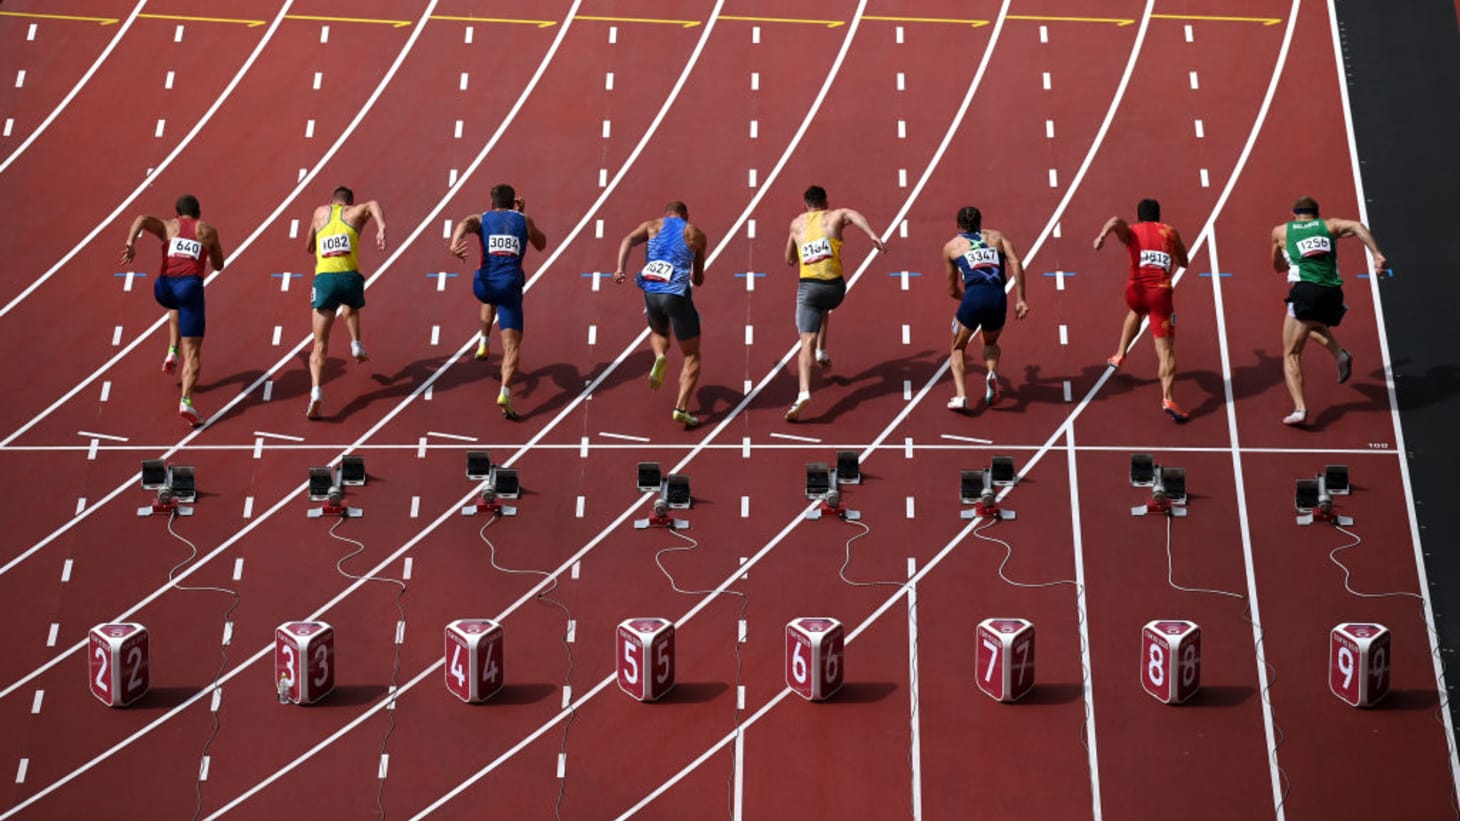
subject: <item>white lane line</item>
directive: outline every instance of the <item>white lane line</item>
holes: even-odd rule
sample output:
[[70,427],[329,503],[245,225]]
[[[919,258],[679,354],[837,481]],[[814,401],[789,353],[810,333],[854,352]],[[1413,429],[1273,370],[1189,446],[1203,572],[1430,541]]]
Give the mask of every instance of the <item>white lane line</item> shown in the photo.
[[1048,170],[1048,183],[1050,188],[1058,188],[1057,170],[1052,168]]
[[94,461],[98,454],[100,440],[96,439],[91,439],[87,454],[87,459],[90,461]]
[[[1096,739],[1095,706],[1093,700],[1093,681],[1086,601],[1085,572],[1079,498],[1079,487],[1076,464],[1077,454],[1073,433],[1074,417],[1073,413],[1065,424],[1065,431],[1072,525],[1072,542],[1075,564],[1077,622],[1081,636],[1080,646],[1083,675],[1082,687],[1085,704],[1085,735],[1091,783],[1093,816],[1098,821],[1101,817],[1101,790],[1098,761],[1098,745]],[[1077,412],[1088,402],[1101,384],[1097,383],[1080,407]]]
[[[454,168],[449,170],[448,179],[448,188],[455,186],[458,179],[458,170]],[[438,284],[438,291],[444,290],[445,276],[440,276]]]
[[68,558],[64,561],[60,579],[62,583],[70,582],[74,564],[73,560]]
[[464,44],[472,44],[474,39],[474,26],[469,25],[464,28]]
[[648,443],[652,441],[650,437],[601,431],[597,434],[602,437],[627,441],[644,443]]
[[1190,88],[1193,90],[1199,90],[1198,74],[1195,70],[1189,72],[1190,84]]
[[232,579],[235,581],[241,580],[244,564],[244,559],[240,557],[235,559],[234,567],[232,575]]
[[897,72],[896,77],[896,90],[900,92],[906,90],[905,74],[902,72]]
[[909,436],[904,438],[904,458],[910,460],[914,458],[914,438]]
[[945,440],[978,444],[993,444],[993,440],[981,438],[961,435],[947,434],[940,434],[940,438]]
[[565,778],[566,764],[566,752],[560,752],[557,759],[557,778],[561,779]]
[[746,235],[748,239],[756,239],[756,220],[752,218],[746,221]]
[[583,518],[585,510],[585,497],[581,495],[576,496],[575,509],[575,518]]
[[579,452],[580,458],[584,459],[588,458],[590,447],[590,440],[588,436],[583,436],[580,441]]
[[815,444],[819,444],[823,441],[818,438],[795,435],[787,434],[776,432],[772,432],[767,435],[772,438],[777,438],[792,441],[802,442]]
[[581,561],[576,561],[571,565],[570,578],[577,581],[580,577],[581,571]]
[[154,136],[157,138],[163,137],[165,129],[165,119],[159,118],[156,123]]
[[906,518],[911,519],[915,518],[915,501],[913,496],[907,496],[905,502],[905,514]]
[[413,557],[408,556],[404,560],[402,572],[402,579],[408,582],[411,578],[413,573]]
[[264,444],[264,437],[257,437],[255,440],[252,457],[254,460],[258,460],[262,459]]
[[282,326],[276,325],[273,331],[271,341],[273,346],[277,347],[281,344],[282,336]]
[[1042,44],[1048,44],[1048,26],[1043,24],[1039,26],[1039,42]]
[[598,178],[598,186],[601,188],[606,188],[608,181],[608,174],[606,168],[600,168]]
[[15,783],[18,784],[23,784],[26,779],[28,768],[29,759],[25,757],[19,758]]
[[314,137],[315,127],[315,120],[311,119],[306,120],[305,135],[306,139],[311,139]]
[[328,44],[330,28],[328,25],[322,25],[320,35],[320,44]]
[[229,621],[225,621],[221,644],[225,646],[231,645],[234,631],[233,623],[230,619]]
[[419,518],[420,502],[420,495],[413,495],[411,498],[409,513],[409,518]]
[[916,560],[910,556],[907,560],[907,573],[909,580],[906,589],[908,612],[909,658],[910,748],[911,785],[912,799],[912,815],[914,819],[922,819],[921,760],[921,738],[920,733],[918,643],[916,575],[917,571]]
[[1046,137],[1052,140],[1055,136],[1054,121],[1051,119],[1046,120]]
[[1068,346],[1068,329],[1066,324],[1060,324],[1058,328],[1059,334],[1059,344],[1063,346]]
[[749,120],[749,139],[758,139],[758,120]]
[[14,124],[14,118],[6,118],[3,128],[3,137],[10,137],[12,133]]
[[741,496],[740,515],[743,518],[748,518],[750,509],[750,496]]
[[87,500],[86,497],[79,497],[76,504],[75,515],[78,515],[86,509],[86,504]]
[[276,433],[265,431],[259,431],[253,431],[253,436],[276,439],[287,441],[300,442],[305,442],[305,437],[295,435]]
[[396,626],[395,639],[394,643],[398,645],[403,644],[406,624],[404,620],[399,620]]
[[[1360,220],[1368,225],[1367,204],[1348,93],[1348,82],[1341,49],[1336,10],[1333,1],[1329,0],[1328,9],[1334,56],[1358,210]],[[1397,398],[1378,277],[1369,277],[1370,289],[1374,302],[1378,336],[1397,452],[1401,454],[1407,453]],[[1400,470],[1408,508],[1411,543],[1413,547],[1419,590],[1429,591],[1430,587],[1414,503],[1408,459],[1399,459]],[[1449,696],[1441,650],[1438,644],[1432,602],[1426,596],[1422,608],[1428,632],[1437,692],[1442,704]],[[1449,709],[1440,710],[1452,772],[1452,788],[1460,795],[1460,752],[1454,742],[1455,730]],[[1371,268],[1373,261],[1366,248],[1365,255]]]
[[389,753],[381,753],[379,759],[377,777],[379,780],[383,780],[387,778],[389,763]]
[[567,619],[567,628],[565,638],[566,643],[576,643],[576,619]]
[[262,400],[266,402],[271,401],[272,397],[273,381],[269,380],[264,383],[262,395]]
[[753,334],[753,325],[745,325],[744,344],[750,347],[753,343],[754,334]]
[[757,185],[757,173],[756,169],[752,168],[748,170],[747,180],[748,182],[748,187],[754,189]]
[[611,121],[607,119],[602,121],[602,139],[608,140],[611,135]]
[[903,385],[903,401],[910,401],[912,397],[912,380],[904,380]]
[[902,45],[905,41],[905,34],[904,27],[900,25],[895,27],[895,42]]
[[178,23],[175,28],[174,37],[174,43],[180,43],[183,41],[184,33],[184,25]]
[[213,691],[210,707],[210,711],[216,713],[221,705],[222,693],[222,688],[218,688]]
[[31,710],[31,714],[39,714],[41,711],[43,706],[45,691],[42,689],[37,689],[34,694]]
[[170,90],[174,88],[175,72],[170,70],[165,74],[164,87],[165,90]]
[[597,337],[597,329],[596,324],[589,324],[587,331],[587,344],[591,346],[596,345]]
[[614,72],[606,72],[605,77],[605,91],[614,91]]
[[38,27],[38,23],[31,23],[28,28],[26,40],[29,42],[33,42],[36,38]]
[[1195,119],[1194,124],[1196,138],[1201,139],[1205,138],[1204,129],[1204,124],[1202,119]]
[[1209,171],[1205,168],[1200,168],[1200,176],[1201,186],[1204,188],[1210,187]]
[[617,25],[613,25],[609,27],[608,34],[608,40],[609,44],[616,44],[617,40]]
[[78,430],[77,433],[78,436],[100,439],[105,439],[110,441],[125,442],[129,441],[128,437],[100,433],[82,430]]
[[1194,35],[1193,26],[1187,23],[1184,27],[1184,34],[1185,42],[1190,43],[1194,42]]
[[908,179],[906,168],[900,168],[898,171],[898,184],[899,188],[906,188]]
[[[54,121],[68,106],[95,74],[130,29],[147,0],[138,0],[105,48],[101,51],[87,70],[77,81],[65,96],[30,135],[0,164],[0,173],[4,172]],[[11,136],[10,120],[7,120],[4,136]]]
[[456,120],[454,125],[453,136],[454,139],[461,139],[463,135],[464,122],[461,120]]
[[103,402],[107,402],[109,399],[111,391],[111,380],[105,380],[102,385],[99,401]]
[[759,82],[760,76],[758,72],[751,72],[750,77],[750,89],[753,91],[759,91]]
[[245,497],[243,507],[242,518],[247,519],[251,518],[252,516],[254,504],[254,497],[251,495]]
[[317,91],[321,89],[322,85],[323,73],[314,71],[312,88]]
[[475,443],[479,441],[479,438],[475,436],[449,433],[434,431],[427,431],[426,435],[458,441],[469,442]]
[[910,344],[910,324],[904,323],[901,327],[901,342],[904,346]]
[[906,139],[906,121],[901,119],[897,120],[897,133],[899,139]]
[[299,228],[299,219],[290,219],[289,238],[292,239],[297,239]]
[[47,647],[54,647],[57,641],[59,630],[59,623],[51,623],[49,627],[46,644]]
[[430,346],[438,346],[440,342],[440,325],[433,325],[430,336]]
[[1052,90],[1052,85],[1051,76],[1050,72],[1042,72],[1042,86],[1043,90]]
[[[749,459],[751,454],[751,438],[748,436],[743,436],[741,445],[742,457],[744,459]],[[746,394],[751,393],[747,389]]]
[[1063,380],[1062,385],[1063,401],[1067,403],[1072,401],[1072,386],[1070,380]]
[[422,436],[418,438],[417,455],[417,459],[423,459],[426,457],[428,449],[428,437]]
[[[601,219],[595,219],[595,239],[602,239],[604,235],[604,221]],[[598,279],[596,276],[593,281],[595,288],[598,286]]]

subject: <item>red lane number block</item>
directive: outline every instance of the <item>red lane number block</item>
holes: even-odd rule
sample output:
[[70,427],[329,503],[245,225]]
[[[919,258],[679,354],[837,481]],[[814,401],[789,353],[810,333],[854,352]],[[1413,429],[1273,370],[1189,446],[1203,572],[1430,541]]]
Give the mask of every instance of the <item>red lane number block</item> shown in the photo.
[[310,704],[319,700],[333,690],[335,683],[334,630],[329,624],[322,622],[288,622],[276,628],[275,659],[275,674],[282,700],[298,704]]
[[500,690],[504,684],[503,665],[503,630],[500,624],[490,619],[464,619],[451,622],[445,629],[446,688],[464,702],[473,703],[485,701]]
[[1367,707],[1374,705],[1389,692],[1391,663],[1390,659],[1391,633],[1384,625],[1370,623],[1342,623],[1332,629],[1330,636],[1329,673],[1330,690],[1339,698],[1352,706]]
[[1146,623],[1141,632],[1141,679],[1144,690],[1158,700],[1167,704],[1179,704],[1188,700],[1200,688],[1201,632],[1197,623],[1184,620],[1157,620]]
[[794,618],[786,627],[786,681],[789,687],[803,698],[812,701],[823,701],[835,694],[844,684],[843,656],[844,652],[844,629],[840,622],[830,617]]
[[976,679],[978,687],[993,699],[1000,702],[1013,702],[1023,697],[1033,688],[1035,677],[1035,631],[1032,622],[1018,618],[991,618],[979,623],[976,632]]
[[660,618],[635,618],[622,621],[616,630],[616,660],[618,686],[638,701],[654,701],[667,694],[675,682],[674,647],[674,625],[669,620]]
[[145,694],[150,686],[149,662],[150,658],[149,636],[144,626],[134,623],[99,624],[90,630],[88,646],[90,687],[92,694],[108,706],[117,707],[129,705]]

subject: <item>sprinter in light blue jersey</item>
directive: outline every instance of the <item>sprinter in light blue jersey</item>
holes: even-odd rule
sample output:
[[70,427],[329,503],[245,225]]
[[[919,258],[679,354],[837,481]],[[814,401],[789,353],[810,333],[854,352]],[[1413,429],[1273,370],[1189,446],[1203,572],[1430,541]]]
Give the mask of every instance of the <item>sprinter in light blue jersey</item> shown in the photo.
[[647,242],[646,263],[636,276],[636,283],[644,292],[645,312],[651,333],[650,340],[655,357],[648,380],[649,387],[655,391],[661,386],[666,368],[670,331],[678,339],[684,358],[676,404],[672,414],[673,420],[691,429],[702,421],[688,412],[688,404],[700,373],[700,318],[692,300],[692,288],[703,284],[707,237],[701,230],[687,220],[687,206],[681,201],[671,201],[665,207],[664,216],[641,224],[621,241],[614,278],[617,285],[623,282],[633,246]]
[[525,277],[522,261],[528,244],[540,252],[544,249],[547,241],[544,234],[524,212],[525,202],[510,185],[498,184],[491,189],[491,210],[465,218],[456,225],[450,241],[449,253],[464,261],[470,246],[469,236],[477,237],[482,262],[473,279],[473,292],[481,303],[481,334],[475,358],[483,361],[489,357],[489,332],[494,320],[499,324],[503,347],[500,392],[496,402],[506,418],[513,421],[519,418],[512,403],[510,387],[518,369],[520,346],[524,325],[522,302]]

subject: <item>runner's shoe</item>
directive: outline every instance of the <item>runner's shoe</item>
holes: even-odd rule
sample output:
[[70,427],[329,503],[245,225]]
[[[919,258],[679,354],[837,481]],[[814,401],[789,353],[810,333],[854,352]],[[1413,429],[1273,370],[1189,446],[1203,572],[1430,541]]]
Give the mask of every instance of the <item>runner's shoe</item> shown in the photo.
[[810,403],[810,393],[803,393],[798,395],[792,406],[786,413],[784,419],[789,422],[797,422],[801,413]]
[[832,361],[828,351],[819,348],[815,353],[815,362],[820,366],[825,367],[829,367]]
[[306,415],[309,420],[318,420],[322,418],[322,397],[311,398],[307,407]]
[[204,421],[202,416],[193,405],[190,399],[184,399],[180,401],[178,412],[180,417],[194,427],[200,426]]
[[520,418],[513,406],[510,395],[503,393],[499,393],[497,403],[505,418],[511,421],[518,421]]
[[363,363],[369,359],[369,355],[362,343],[358,341],[352,340],[351,345],[351,353],[357,363]]
[[1162,410],[1169,415],[1170,415],[1174,422],[1179,423],[1184,423],[1189,419],[1188,414],[1173,401],[1163,399],[1162,406]]
[[651,390],[657,390],[661,387],[667,365],[667,357],[660,356],[656,358],[654,362],[648,377],[648,385]]
[[1306,421],[1307,414],[1306,409],[1295,409],[1292,413],[1282,419],[1283,424],[1291,426],[1298,426],[1303,425]]
[[474,359],[479,360],[484,360],[488,359],[490,351],[489,344],[486,339],[482,339],[479,343],[474,356]]
[[965,396],[956,396],[948,400],[946,407],[950,410],[959,411],[963,411],[967,409],[967,400]]
[[169,350],[162,363],[161,368],[162,372],[171,374],[175,371],[177,364],[177,359],[176,352]]
[[990,373],[986,378],[986,384],[985,403],[990,407],[998,403],[1001,397],[1001,391],[996,374]]
[[685,410],[677,408],[673,410],[672,417],[674,422],[681,424],[687,429],[696,427],[701,424],[701,419],[690,414]]
[[1338,382],[1341,384],[1345,383],[1351,376],[1353,356],[1346,349],[1342,349],[1337,357],[1337,362]]

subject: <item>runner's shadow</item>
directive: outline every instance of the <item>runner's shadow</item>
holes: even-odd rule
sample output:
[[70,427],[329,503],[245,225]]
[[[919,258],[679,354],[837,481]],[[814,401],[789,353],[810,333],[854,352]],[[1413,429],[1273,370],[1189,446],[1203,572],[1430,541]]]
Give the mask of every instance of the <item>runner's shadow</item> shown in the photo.
[[1433,711],[1439,708],[1437,693],[1434,689],[1394,689],[1373,708],[1378,710]]
[[1355,384],[1351,383],[1347,387],[1351,387],[1367,398],[1324,408],[1316,417],[1310,415],[1306,427],[1315,432],[1320,432],[1350,412],[1359,411],[1373,411],[1380,410],[1388,412],[1388,396],[1387,387],[1381,382],[1376,384],[1368,382]]
[[201,691],[203,687],[152,687],[139,699],[128,707],[133,710],[169,710],[180,705]]
[[[1032,405],[1065,404],[1063,384],[1066,380],[1070,381],[1072,388],[1071,402],[1079,400],[1079,385],[1091,385],[1107,367],[1103,364],[1085,366],[1079,375],[1071,376],[1063,375],[1043,376],[1041,365],[1027,365],[1024,370],[1024,380],[1021,384],[1008,386],[1000,403],[989,411],[996,413],[1022,411]],[[970,399],[982,403],[981,388],[983,382],[970,376],[969,385]],[[1115,385],[1119,374],[1106,384],[1103,394],[1120,393],[1130,390],[1130,386]]]
[[[305,349],[296,359],[297,365],[280,372],[272,390],[272,401],[282,401],[301,399],[309,395],[311,383],[309,368],[310,349]],[[345,373],[346,366],[343,358],[331,357],[326,359],[323,376],[326,381],[338,378]]]
[[[834,373],[824,378],[826,382],[840,386],[861,385],[842,397],[823,413],[815,413],[815,405],[810,406],[813,414],[808,421],[834,422],[844,413],[853,410],[863,402],[885,395],[902,393],[904,382],[911,381],[915,386],[925,383],[937,367],[935,359],[931,363],[928,358],[937,356],[936,351],[925,350],[899,358],[877,364],[851,376]],[[788,407],[795,396],[788,396],[783,401]],[[813,377],[813,390],[817,380]]]
[[[1231,365],[1233,398],[1239,400],[1262,394],[1275,386],[1281,386],[1284,381],[1282,358],[1280,355],[1269,355],[1265,349],[1255,349],[1248,352],[1254,358],[1247,364],[1239,364],[1234,359]],[[1221,390],[1220,381],[1217,390]]]
[[212,391],[230,385],[249,386],[266,374],[263,370],[246,370],[222,377],[204,384],[200,378],[200,383],[197,387],[201,391]]
[[[586,383],[583,373],[571,365],[564,363],[548,364],[531,372],[519,371],[520,380],[518,386],[513,389],[514,404],[518,413],[524,418],[531,416],[553,415],[564,408],[585,389]],[[550,383],[558,390],[542,404],[535,404],[518,400],[531,400],[534,393],[545,383]]]
[[[326,407],[327,420],[339,422],[343,421],[356,412],[364,409],[377,400],[403,397],[410,394],[444,363],[438,356],[430,359],[422,359],[409,363],[393,374],[371,373],[371,379],[381,386],[379,389],[356,395],[335,413],[329,413]],[[328,392],[329,386],[327,380],[323,388]]]
[[696,399],[699,411],[705,416],[703,421],[708,422],[727,416],[743,398],[743,394],[724,386],[716,385],[698,387]]

